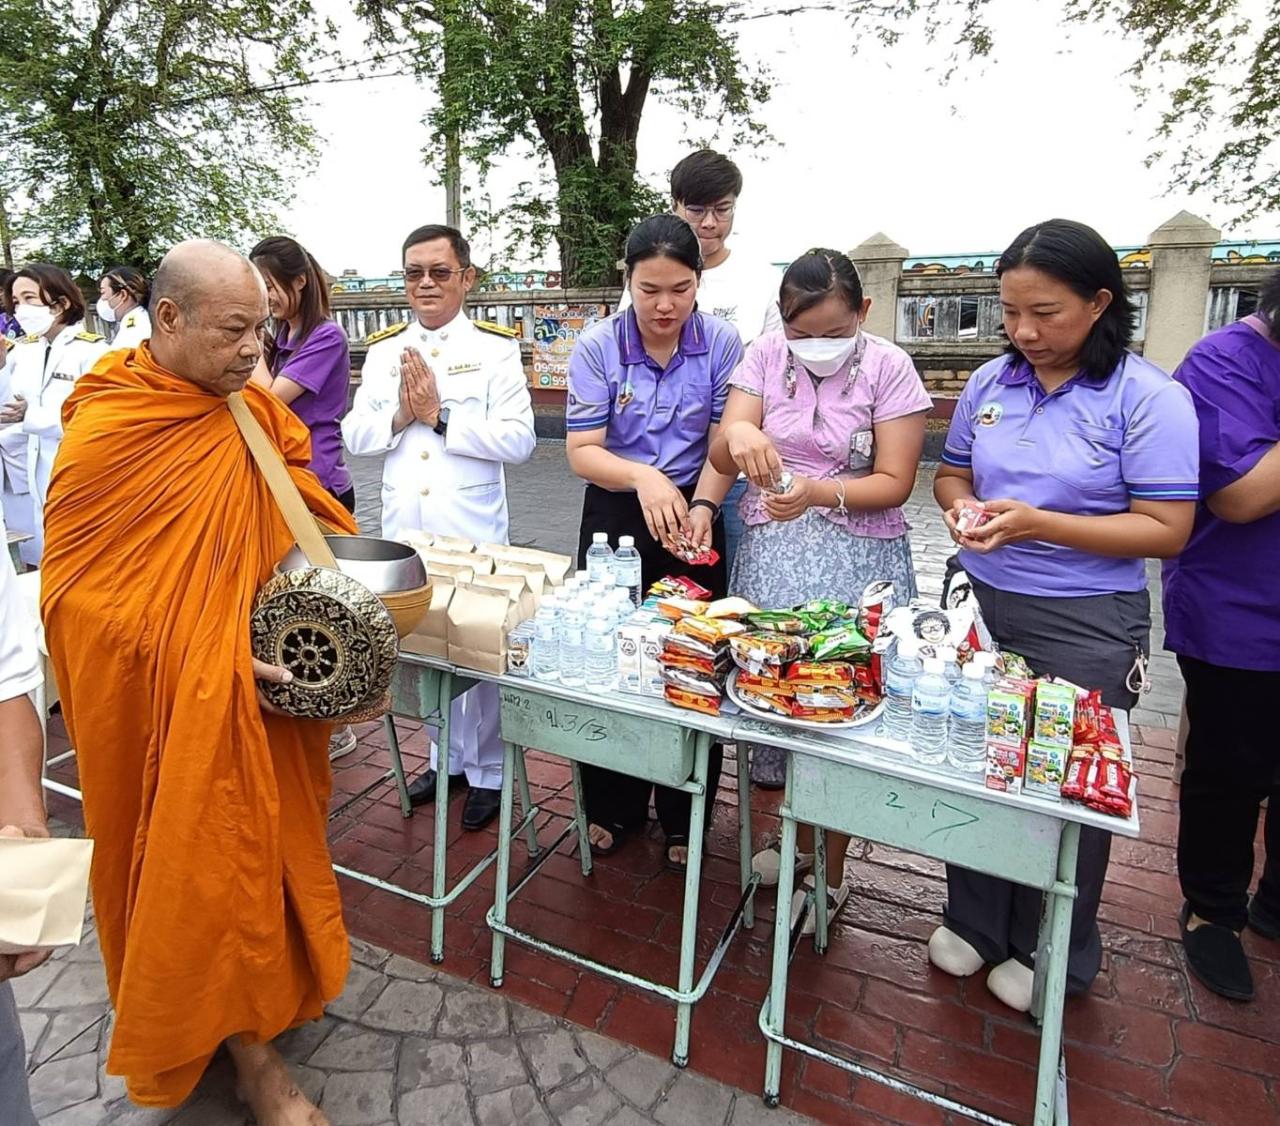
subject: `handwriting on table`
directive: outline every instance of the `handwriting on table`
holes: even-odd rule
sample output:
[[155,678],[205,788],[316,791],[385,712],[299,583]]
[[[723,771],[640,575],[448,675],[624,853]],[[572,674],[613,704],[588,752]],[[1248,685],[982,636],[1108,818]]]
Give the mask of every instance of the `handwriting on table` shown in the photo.
[[562,707],[553,701],[531,697],[517,692],[503,691],[502,702],[504,707],[515,708],[535,716],[553,729],[564,731],[582,738],[588,742],[601,741],[609,737],[609,730],[602,721],[608,717],[595,712],[586,713]]
[[[938,834],[965,827],[980,821],[980,816],[936,798],[930,811],[930,820],[938,824],[925,835],[926,840]],[[903,803],[900,791],[892,790],[885,795],[884,807],[897,810],[908,810],[909,806]]]

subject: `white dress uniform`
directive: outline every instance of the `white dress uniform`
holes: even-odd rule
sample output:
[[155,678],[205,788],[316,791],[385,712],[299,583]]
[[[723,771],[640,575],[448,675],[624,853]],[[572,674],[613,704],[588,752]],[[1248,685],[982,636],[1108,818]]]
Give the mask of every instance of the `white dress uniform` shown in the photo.
[[[27,435],[23,432],[21,422],[0,426],[0,510],[7,528],[34,537],[34,516],[27,469]],[[16,341],[8,348],[3,364],[0,368],[0,406],[11,402],[14,394],[12,381],[15,364]],[[38,562],[34,539],[23,542],[19,549],[24,563],[33,564]]]
[[[435,331],[416,323],[398,325],[370,336],[361,385],[341,426],[345,444],[352,455],[386,454],[382,487],[382,533],[395,540],[413,531],[461,537],[476,542],[507,542],[509,525],[503,465],[527,462],[536,445],[532,405],[518,345],[507,329],[470,321],[461,311],[455,319]],[[497,686],[480,684],[452,704],[449,773],[465,772],[472,786],[495,789],[502,785]],[[444,436],[417,420],[395,435],[391,423],[399,407],[401,351],[410,346],[417,349],[435,376],[443,413],[448,411]]]
[[44,336],[29,335],[20,339],[13,348],[14,359],[9,398],[19,394],[27,400],[25,416],[18,425],[26,439],[26,470],[32,502],[35,558],[39,558],[43,550],[43,512],[57,450],[63,434],[61,412],[79,377],[91,369],[108,348],[104,337],[84,330],[83,321],[63,328],[50,343]]
[[120,326],[110,343],[110,350],[133,349],[151,336],[151,322],[147,310],[140,305],[126,312],[120,320]]

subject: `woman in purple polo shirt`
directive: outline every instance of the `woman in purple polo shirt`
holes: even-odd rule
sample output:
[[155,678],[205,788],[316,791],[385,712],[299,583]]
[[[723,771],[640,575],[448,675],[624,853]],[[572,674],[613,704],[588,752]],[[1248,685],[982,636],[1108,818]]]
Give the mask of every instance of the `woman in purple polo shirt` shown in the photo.
[[[571,469],[587,481],[580,532],[579,565],[583,566],[594,532],[633,536],[642,562],[642,584],[646,587],[665,575],[688,575],[721,596],[725,593],[724,534],[718,508],[737,475],[721,475],[707,463],[708,446],[717,432],[732,373],[742,357],[741,339],[732,325],[695,310],[702,252],[690,224],[672,214],[647,218],[632,231],[626,246],[626,272],[633,305],[584,331],[571,354],[568,376],[567,451]],[[650,791],[666,837],[668,863],[678,868],[686,864],[691,802],[687,793],[585,765],[581,772],[592,847],[602,855],[613,851],[646,821]],[[713,566],[690,566],[670,552],[671,539],[680,532],[720,553],[722,560]],[[715,794],[723,750],[712,748],[708,793]]]
[[[1182,555],[1164,566],[1166,646],[1177,654],[1185,682],[1188,731],[1180,795],[1178,872],[1186,902],[1181,919],[1183,944],[1191,970],[1210,990],[1243,1001],[1253,997],[1253,978],[1239,935],[1246,926],[1265,939],[1280,940],[1280,741],[1274,721],[1274,702],[1280,693],[1280,600],[1275,583],[1280,570],[1280,269],[1263,287],[1257,313],[1207,336],[1190,350],[1174,377],[1190,391],[1200,423],[1200,468],[1203,499],[1190,541]],[[1265,866],[1253,897],[1249,900],[1258,814],[1266,799]]]
[[[779,304],[785,329],[756,339],[735,374],[719,437],[712,443],[711,462],[719,470],[745,473],[751,483],[740,507],[746,529],[730,584],[734,593],[768,607],[793,606],[814,598],[838,598],[856,603],[870,581],[891,580],[903,602],[917,594],[907,525],[901,510],[914,485],[925,436],[925,414],[933,404],[910,358],[899,346],[861,330],[870,305],[853,262],[839,251],[818,248],[793,261],[781,282]],[[848,897],[843,861],[850,838],[831,832],[827,838],[828,908],[838,912]],[[752,777],[785,781],[785,750],[752,744]],[[765,886],[776,886],[781,858],[776,846],[758,853],[753,863]],[[804,826],[800,838],[802,868],[812,863],[812,829]],[[787,493],[770,492],[784,468],[794,475]],[[806,918],[806,933],[813,933],[814,914]]]
[[[934,489],[993,637],[1001,647],[1022,654],[1036,672],[1100,691],[1109,706],[1132,708],[1145,675],[1150,619],[1144,559],[1175,557],[1190,535],[1197,494],[1196,417],[1185,388],[1129,350],[1134,313],[1116,254],[1096,232],[1080,223],[1055,219],[1022,232],[996,263],[1009,352],[972,373],[957,404]],[[1000,1001],[1023,1012],[1030,1007],[1042,893],[996,878],[948,865],[948,906],[929,944],[930,961],[949,973],[966,977],[995,962],[986,984]],[[1109,855],[1110,833],[1082,827],[1068,964],[1068,991],[1086,991],[1101,966],[1101,942],[1096,920]],[[964,503],[978,500],[994,517],[969,535],[957,532],[956,517]]]
[[315,259],[292,238],[280,236],[262,240],[249,255],[267,285],[270,313],[277,326],[276,336],[268,342],[264,371],[261,367],[254,377],[290,407],[311,432],[312,456],[310,467],[324,486],[353,513],[355,504],[353,481],[343,460],[340,421],[347,409],[350,368],[348,342],[342,327],[330,316],[329,291],[325,276]]

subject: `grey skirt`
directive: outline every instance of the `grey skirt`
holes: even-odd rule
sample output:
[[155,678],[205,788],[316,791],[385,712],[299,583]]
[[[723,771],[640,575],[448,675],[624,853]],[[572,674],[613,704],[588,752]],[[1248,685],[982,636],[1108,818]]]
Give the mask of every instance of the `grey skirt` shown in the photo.
[[[795,521],[766,523],[747,527],[735,561],[729,591],[767,609],[788,608],[815,598],[837,599],[856,605],[867,585],[878,580],[893,581],[899,605],[917,594],[909,536],[881,539],[855,535],[811,509]],[[781,786],[785,779],[786,751],[764,744],[741,744],[738,752],[751,755],[751,779],[764,786]]]

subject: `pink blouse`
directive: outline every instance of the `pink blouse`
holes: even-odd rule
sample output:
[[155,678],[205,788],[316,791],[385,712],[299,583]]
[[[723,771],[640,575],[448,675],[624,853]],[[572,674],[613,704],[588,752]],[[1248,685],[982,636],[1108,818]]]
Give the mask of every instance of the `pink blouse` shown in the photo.
[[[874,424],[929,410],[933,404],[907,352],[890,341],[863,332],[865,343],[861,364],[854,373],[850,364],[825,379],[815,380],[797,361],[792,367],[784,333],[777,331],[758,338],[747,348],[743,361],[730,380],[730,385],[763,399],[762,430],[773,442],[787,470],[814,479],[867,476],[874,470]],[[906,534],[907,524],[900,508],[871,511],[850,510],[844,517],[838,509],[821,507],[815,510],[858,536],[888,539]],[[739,509],[745,524],[756,525],[769,521],[761,491],[750,484]]]

